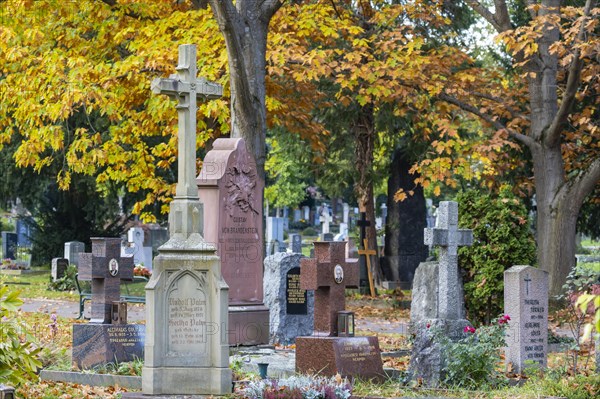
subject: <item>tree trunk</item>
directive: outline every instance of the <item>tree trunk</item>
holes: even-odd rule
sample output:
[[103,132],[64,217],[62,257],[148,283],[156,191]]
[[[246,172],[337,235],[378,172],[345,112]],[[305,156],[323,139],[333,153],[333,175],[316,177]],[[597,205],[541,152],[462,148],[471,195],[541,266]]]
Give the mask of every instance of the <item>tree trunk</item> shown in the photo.
[[265,85],[266,67],[266,52],[268,29],[271,18],[283,3],[279,0],[237,0],[234,6],[231,0],[210,0],[210,4],[219,25],[220,30],[224,36],[227,50],[229,66],[231,93],[231,137],[244,137],[248,151],[254,155],[259,175],[264,179],[264,167],[266,155],[266,108],[265,103],[266,89]]
[[[393,155],[388,180],[387,207],[388,211],[385,240],[385,257],[383,261],[382,268],[389,279],[393,281],[401,281],[411,285],[415,271],[420,262],[425,261],[428,255],[428,248],[423,242],[423,230],[427,227],[426,216],[426,206],[422,185],[415,186],[414,180],[419,176],[409,173],[412,164],[402,157],[402,149],[396,149]],[[407,197],[404,201],[398,202],[394,201],[394,195],[400,188],[407,192],[412,189],[415,193]]]
[[[373,249],[378,250],[375,222],[375,214],[373,192],[373,157],[375,141],[374,114],[372,105],[369,104],[359,107],[356,118],[351,127],[356,144],[355,151],[358,179],[355,186],[355,191],[360,212],[365,212],[367,220],[371,222],[366,231],[366,237],[368,241],[369,249]],[[379,264],[379,256],[371,257],[373,277],[376,286],[380,288],[383,278]]]

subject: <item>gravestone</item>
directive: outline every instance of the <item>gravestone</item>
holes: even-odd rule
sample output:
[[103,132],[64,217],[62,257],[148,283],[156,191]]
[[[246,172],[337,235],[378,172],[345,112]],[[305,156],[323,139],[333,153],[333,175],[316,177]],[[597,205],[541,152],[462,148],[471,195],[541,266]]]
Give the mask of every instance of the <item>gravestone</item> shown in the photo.
[[536,366],[543,368],[547,367],[548,313],[548,272],[529,266],[512,266],[504,272],[504,311],[511,319],[508,324],[506,340],[507,345],[505,357],[505,363],[514,373],[523,373],[527,367]]
[[291,233],[293,234],[289,234],[289,240],[291,248],[292,253],[302,253],[302,236],[299,234]]
[[240,344],[247,345],[264,344],[268,343],[269,329],[268,325],[269,315],[268,310],[263,303],[263,223],[260,199],[264,183],[258,175],[253,157],[248,153],[243,139],[217,139],[213,144],[213,149],[207,153],[200,174],[197,179],[198,194],[205,207],[204,237],[209,242],[216,243],[217,252],[221,259],[223,276],[229,287],[229,338],[232,345]]
[[18,238],[16,233],[4,231],[1,232],[2,242],[2,255],[4,259],[10,259],[15,260],[16,258],[17,252]]
[[132,227],[127,231],[128,242],[132,250],[133,257],[135,266],[140,264],[152,271],[152,246],[144,244],[147,242],[145,233],[143,228],[139,227]]
[[79,253],[79,279],[85,281],[92,281],[91,320],[89,324],[73,324],[73,341],[72,360],[74,365],[81,369],[85,369],[112,362],[123,362],[132,361],[143,356],[143,347],[145,331],[145,326],[124,324],[116,325],[113,310],[113,305],[120,301],[120,280],[133,280],[133,259],[121,257],[121,238],[92,238],[92,253]]
[[295,209],[293,212],[293,221],[295,222],[299,222],[302,218],[302,213],[300,209]]
[[280,252],[280,248],[283,243],[284,239],[284,218],[278,217],[266,217],[266,234],[267,250],[267,254],[270,255],[277,252]]
[[321,240],[326,242],[329,241],[334,241],[334,237],[333,233],[325,233],[321,235]]
[[310,207],[308,206],[304,206],[302,208],[303,214],[303,218],[308,224],[310,221]]
[[16,232],[18,236],[17,238],[18,246],[23,247],[31,247],[32,243],[31,242],[31,226],[30,222],[26,219],[22,218],[18,218],[16,222]]
[[222,94],[222,86],[196,78],[196,45],[180,45],[179,50],[179,62],[176,74],[167,79],[155,79],[152,83],[153,92],[175,97],[178,101],[177,109],[179,118],[178,179],[175,198],[170,204],[169,221],[169,240],[159,248],[159,254],[154,260],[154,272],[146,287],[146,313],[147,339],[145,345],[145,359],[142,375],[142,395],[136,393],[124,394],[122,398],[143,398],[149,395],[224,395],[230,393],[232,376],[229,367],[229,350],[227,339],[228,323],[227,318],[228,288],[221,275],[221,264],[215,246],[205,241],[201,234],[203,222],[203,205],[198,199],[195,179],[196,105],[197,98],[219,98]]
[[[421,264],[417,270],[417,283],[413,285],[413,300],[411,306],[411,328],[415,336],[410,360],[409,373],[414,380],[421,380],[425,386],[437,386],[444,377],[444,359],[439,343],[434,341],[431,331],[438,330],[453,341],[459,340],[465,336],[464,328],[471,325],[465,318],[464,303],[462,285],[458,267],[458,246],[471,245],[473,240],[472,231],[458,229],[458,205],[455,201],[440,202],[440,215],[438,228],[424,229],[424,243],[439,246],[439,257],[437,266],[431,263]],[[437,272],[437,285],[432,285],[431,280],[435,281]]]
[[69,264],[68,260],[64,258],[54,258],[52,259],[51,268],[51,272],[52,280],[55,281],[64,277],[67,268]]
[[346,224],[347,226],[349,223],[349,213],[350,209],[349,204],[345,203],[343,203],[343,213],[342,222]]
[[264,286],[265,304],[270,310],[270,344],[293,344],[297,336],[312,334],[313,328],[314,306],[314,293],[300,288],[300,261],[303,256],[299,253],[280,253],[266,257],[264,262],[265,266]]
[[71,241],[64,244],[64,258],[68,260],[69,264],[73,264],[77,266],[79,265],[79,254],[85,252],[85,243],[78,241]]
[[317,373],[328,376],[339,374],[346,376],[383,379],[384,375],[379,346],[377,337],[338,337],[338,313],[345,311],[345,287],[357,287],[359,280],[358,263],[345,258],[345,242],[314,242],[315,258],[301,260],[300,288],[315,291],[314,330],[312,336],[296,337],[296,371],[302,373]]
[[331,241],[331,239],[327,240],[324,238],[326,234],[330,234],[330,227],[331,217],[330,212],[327,206],[326,205],[322,205],[319,212],[319,222],[322,223],[322,232],[321,234],[322,240],[327,241]]
[[339,230],[340,230],[338,234],[334,236],[334,241],[347,241],[348,239],[348,226],[347,224],[342,222],[339,226]]

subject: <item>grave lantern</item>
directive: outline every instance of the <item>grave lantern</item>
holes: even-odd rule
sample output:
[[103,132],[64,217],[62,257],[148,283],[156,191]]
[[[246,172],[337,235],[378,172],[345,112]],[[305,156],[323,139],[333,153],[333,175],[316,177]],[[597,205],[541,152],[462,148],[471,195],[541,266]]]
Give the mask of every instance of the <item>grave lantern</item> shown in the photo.
[[346,311],[338,311],[338,337],[352,337],[355,335],[354,332],[355,323],[354,318],[354,312]]
[[15,389],[11,387],[6,386],[2,384],[0,384],[0,399],[14,399],[15,397],[14,395]]

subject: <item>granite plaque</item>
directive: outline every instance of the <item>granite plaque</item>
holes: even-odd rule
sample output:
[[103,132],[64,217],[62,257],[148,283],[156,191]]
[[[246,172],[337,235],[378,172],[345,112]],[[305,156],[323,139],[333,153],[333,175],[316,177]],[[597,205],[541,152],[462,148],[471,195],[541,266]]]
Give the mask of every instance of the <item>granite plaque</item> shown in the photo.
[[89,369],[94,367],[94,366],[117,362],[126,362],[144,358],[145,325],[133,324],[117,325],[105,324],[73,324],[73,339],[72,360],[74,365],[80,369]]
[[288,314],[298,314],[307,315],[307,291],[300,288],[300,267],[295,267],[287,272],[286,287],[286,310]]

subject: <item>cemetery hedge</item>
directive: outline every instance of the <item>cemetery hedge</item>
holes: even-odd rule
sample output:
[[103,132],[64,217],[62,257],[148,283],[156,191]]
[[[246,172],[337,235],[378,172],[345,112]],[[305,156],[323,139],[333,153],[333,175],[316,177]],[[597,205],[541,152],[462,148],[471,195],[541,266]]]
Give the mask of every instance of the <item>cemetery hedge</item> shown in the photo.
[[536,265],[536,251],[534,238],[531,232],[526,208],[520,200],[505,186],[496,194],[475,190],[471,190],[459,193],[456,199],[459,204],[459,226],[473,230],[474,242],[472,246],[459,248],[459,264],[463,272],[464,290],[468,319],[475,324],[489,323],[492,318],[503,312],[503,272],[514,265]]

